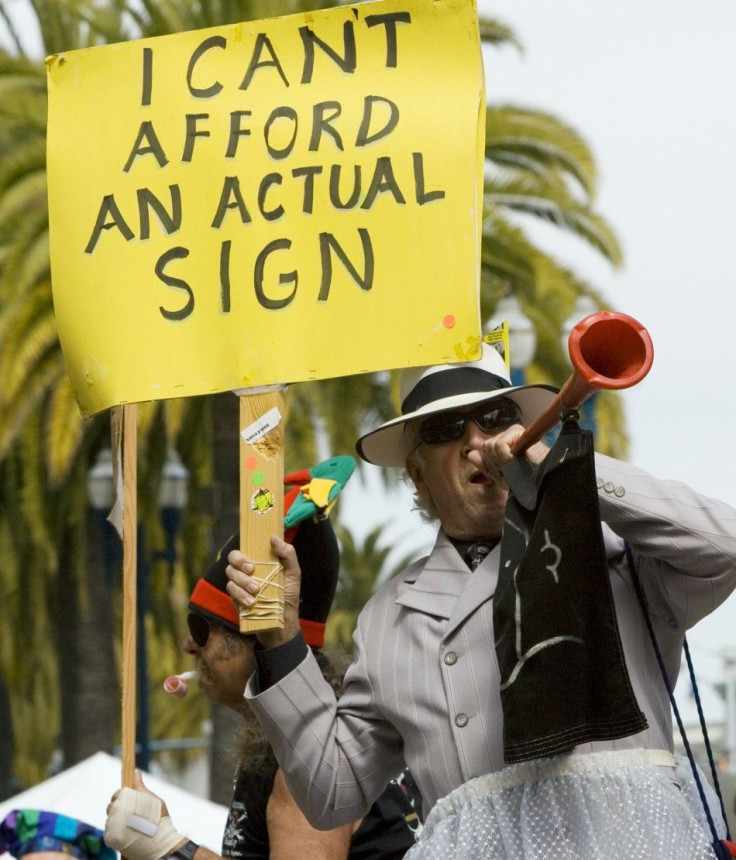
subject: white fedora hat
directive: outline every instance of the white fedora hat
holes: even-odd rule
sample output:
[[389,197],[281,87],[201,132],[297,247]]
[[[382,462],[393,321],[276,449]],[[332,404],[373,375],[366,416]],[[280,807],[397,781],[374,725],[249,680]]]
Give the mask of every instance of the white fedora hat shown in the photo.
[[402,415],[359,437],[356,446],[357,452],[363,460],[377,465],[403,467],[409,451],[405,438],[405,429],[407,422],[442,412],[472,405],[500,397],[507,397],[515,402],[521,411],[522,423],[528,427],[553,401],[558,389],[550,385],[532,385],[512,386],[504,360],[494,347],[483,344],[482,357],[474,362],[408,368],[401,371],[399,382]]

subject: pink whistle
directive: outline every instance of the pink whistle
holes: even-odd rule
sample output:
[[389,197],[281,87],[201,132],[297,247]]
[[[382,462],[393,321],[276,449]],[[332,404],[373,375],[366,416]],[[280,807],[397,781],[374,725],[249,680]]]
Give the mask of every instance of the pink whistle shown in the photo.
[[199,673],[195,670],[191,670],[180,674],[167,677],[164,682],[163,685],[165,691],[177,698],[184,698],[188,692],[188,688],[187,681],[195,680]]

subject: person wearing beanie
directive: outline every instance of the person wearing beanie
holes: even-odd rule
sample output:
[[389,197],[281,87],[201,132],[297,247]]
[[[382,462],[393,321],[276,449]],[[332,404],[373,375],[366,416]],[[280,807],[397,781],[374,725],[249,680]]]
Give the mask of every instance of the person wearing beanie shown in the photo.
[[117,853],[105,844],[103,832],[91,825],[71,817],[44,810],[34,809],[13,809],[0,824],[0,855],[6,852],[18,860],[68,860],[72,857],[82,860],[116,860]]
[[[674,754],[668,684],[677,679],[686,631],[727,599],[736,585],[736,510],[674,481],[660,480],[634,466],[594,452],[592,438],[548,385],[513,385],[502,356],[485,344],[479,361],[401,370],[401,415],[360,437],[356,449],[367,463],[406,469],[422,512],[439,526],[433,550],[373,593],[357,620],[354,661],[346,672],[343,696],[335,697],[304,642],[293,605],[285,612],[284,629],[258,633],[257,668],[246,687],[246,699],[266,732],[295,799],[313,825],[332,828],[362,815],[400,762],[406,762],[419,786],[427,813],[422,833],[405,860],[515,860],[649,857],[670,860],[706,860],[730,850],[717,798],[695,766]],[[253,563],[242,552],[232,550],[227,571],[229,596],[246,607],[253,604]],[[538,440],[517,457],[511,452],[525,430],[550,407],[565,415],[558,437],[550,446]],[[299,588],[299,561],[291,546],[274,542],[291,594]]]
[[[196,659],[198,685],[212,702],[231,708],[243,718],[235,739],[238,752],[234,789],[222,845],[222,857],[234,860],[307,857],[313,860],[351,858],[401,858],[414,843],[421,828],[421,798],[410,774],[404,770],[388,781],[383,792],[361,819],[327,831],[314,830],[294,802],[267,739],[243,697],[245,685],[254,668],[256,636],[240,634],[238,611],[227,593],[227,555],[240,544],[237,532],[227,541],[193,589],[188,604],[188,635],[182,648]],[[303,640],[309,647],[326,680],[339,696],[345,663],[343,656],[324,649],[326,623],[337,588],[339,569],[339,546],[327,511],[355,466],[352,458],[338,457],[285,478],[285,537],[299,557],[303,576],[299,607],[299,621]],[[121,834],[107,837],[131,860],[157,860],[164,855],[185,860],[213,860],[217,855],[182,838],[164,854],[159,843],[140,835],[132,847],[122,841],[131,835],[113,819],[128,813],[120,807],[120,792],[108,809],[108,830]],[[305,497],[318,498],[311,483],[316,478],[321,482],[334,480],[330,496],[305,505]],[[136,774],[136,788],[140,795],[147,790]],[[163,802],[160,811],[162,819],[167,814]]]

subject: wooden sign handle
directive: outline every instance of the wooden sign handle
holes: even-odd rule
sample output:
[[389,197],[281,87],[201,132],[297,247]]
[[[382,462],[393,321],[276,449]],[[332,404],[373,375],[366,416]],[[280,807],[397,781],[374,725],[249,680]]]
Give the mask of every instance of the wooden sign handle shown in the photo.
[[283,537],[284,421],[284,404],[283,387],[260,392],[240,395],[240,549],[255,563],[254,576],[261,581],[261,589],[253,606],[240,608],[240,631],[246,634],[283,627],[284,579],[283,569],[270,544],[271,534]]
[[123,406],[123,593],[122,692],[121,754],[122,766],[122,786],[132,788],[135,770],[136,724],[136,679],[137,565],[137,411],[135,403]]

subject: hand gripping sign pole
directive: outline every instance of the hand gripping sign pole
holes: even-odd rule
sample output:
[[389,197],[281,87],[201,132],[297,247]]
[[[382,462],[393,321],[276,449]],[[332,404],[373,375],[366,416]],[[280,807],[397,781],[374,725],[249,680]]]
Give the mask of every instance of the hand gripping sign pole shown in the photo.
[[283,536],[284,426],[283,422],[284,402],[282,386],[272,386],[253,392],[240,394],[240,523],[241,551],[255,563],[254,576],[261,586],[254,606],[240,608],[240,628],[243,634],[283,627],[284,581],[283,567],[270,546],[270,535]]

